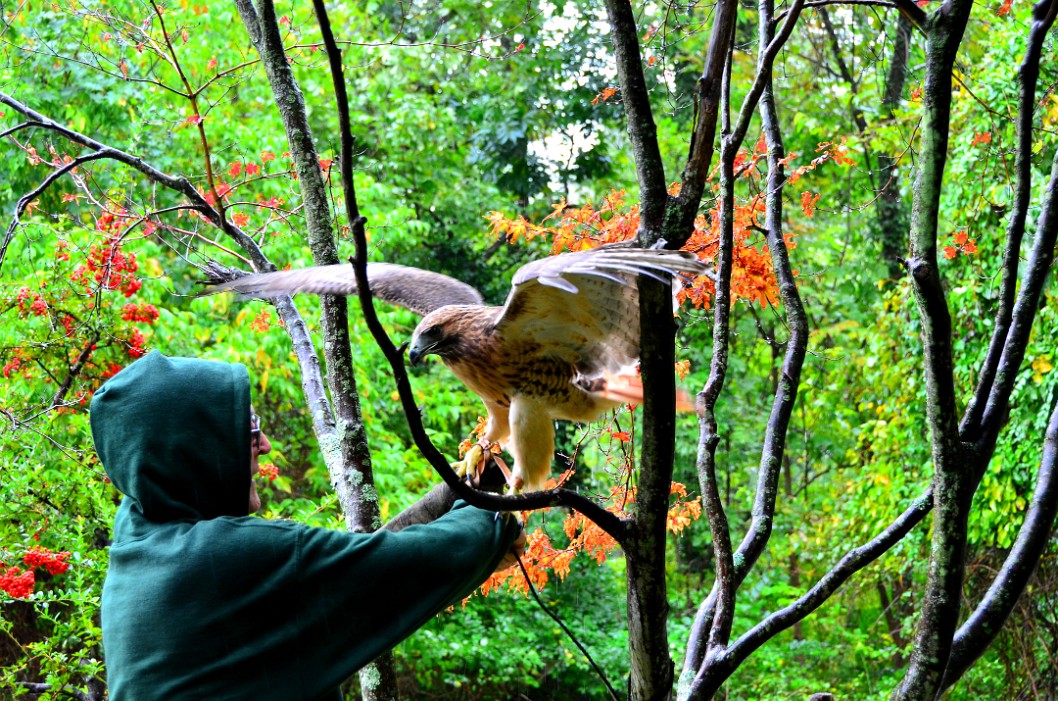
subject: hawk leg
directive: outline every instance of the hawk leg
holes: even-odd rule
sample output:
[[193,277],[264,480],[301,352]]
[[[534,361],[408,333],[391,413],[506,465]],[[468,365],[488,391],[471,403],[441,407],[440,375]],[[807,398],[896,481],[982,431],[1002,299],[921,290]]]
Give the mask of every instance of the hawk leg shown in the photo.
[[555,428],[548,404],[544,401],[517,396],[511,403],[510,416],[511,440],[507,447],[514,459],[512,486],[515,490],[537,491],[542,490],[549,476],[554,453]]

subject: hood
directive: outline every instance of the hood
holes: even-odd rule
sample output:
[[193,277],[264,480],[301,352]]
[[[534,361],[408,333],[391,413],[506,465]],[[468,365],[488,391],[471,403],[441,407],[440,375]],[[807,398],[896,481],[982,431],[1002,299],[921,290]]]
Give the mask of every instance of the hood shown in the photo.
[[170,358],[154,351],[123,369],[95,392],[90,406],[90,423],[97,452],[112,483],[131,501],[130,508],[152,521],[198,520],[247,515],[250,483],[250,390],[248,373],[244,365],[185,358]]

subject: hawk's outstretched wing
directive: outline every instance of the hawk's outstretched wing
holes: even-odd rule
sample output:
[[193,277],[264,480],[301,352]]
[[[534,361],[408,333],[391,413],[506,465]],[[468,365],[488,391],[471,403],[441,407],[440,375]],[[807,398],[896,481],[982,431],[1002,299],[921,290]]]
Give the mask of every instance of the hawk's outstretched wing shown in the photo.
[[665,281],[680,273],[700,275],[707,269],[693,254],[666,250],[640,249],[617,245],[565,254],[532,262],[519,269],[513,278],[513,286],[495,326],[495,332],[503,337],[539,347],[542,352],[573,364],[581,374],[589,377],[628,368],[638,360],[640,338],[637,275],[641,274]]
[[[422,316],[446,305],[483,305],[483,297],[473,287],[448,276],[411,267],[386,263],[367,263],[368,277],[373,295],[382,300],[408,309]],[[357,287],[354,272],[350,263],[248,275],[209,289],[205,294],[233,291],[249,297],[265,298],[300,292],[316,294],[356,295]]]

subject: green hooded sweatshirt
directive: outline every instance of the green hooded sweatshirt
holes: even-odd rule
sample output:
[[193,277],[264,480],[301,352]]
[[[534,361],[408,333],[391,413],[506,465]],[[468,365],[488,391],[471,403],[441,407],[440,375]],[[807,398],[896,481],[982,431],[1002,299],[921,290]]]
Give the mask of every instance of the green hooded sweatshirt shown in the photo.
[[156,351],[130,365],[96,391],[91,404],[91,426],[98,453],[114,485],[125,495],[115,520],[109,567],[102,596],[102,627],[110,697],[114,701],[198,699],[307,700],[339,698],[338,686],[364,665],[412,633],[434,615],[474,590],[496,567],[519,532],[515,521],[460,503],[434,522],[395,532],[358,534],[248,517],[250,482],[250,384],[244,365],[165,357]]

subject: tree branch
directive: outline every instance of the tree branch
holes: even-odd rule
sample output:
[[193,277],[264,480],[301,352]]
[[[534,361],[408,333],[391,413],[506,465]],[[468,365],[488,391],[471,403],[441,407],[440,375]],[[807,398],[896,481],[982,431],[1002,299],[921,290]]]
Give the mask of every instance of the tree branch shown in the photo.
[[[782,195],[785,178],[782,160],[785,156],[769,65],[765,72],[768,55],[766,50],[759,58],[759,71],[767,77],[760,99],[761,118],[768,150],[769,167],[767,184],[765,229],[790,333],[763,445],[752,524],[734,556],[731,578],[735,587],[739,586],[762,552],[770,537],[777,493],[777,487],[789,422],[796,399],[808,336],[807,320],[793,274],[782,231],[783,211]],[[711,660],[707,656],[692,685],[692,694],[708,698],[737,665],[728,667],[724,661],[729,653],[723,652]],[[761,46],[774,46],[772,34],[774,7],[772,0],[763,0],[759,4],[759,33]],[[716,616],[720,616],[720,595],[723,590],[718,573]],[[698,659],[689,648],[687,658],[689,663]],[[684,677],[692,670],[685,664]]]
[[908,534],[932,510],[932,494],[928,490],[879,535],[867,543],[850,551],[807,592],[791,604],[768,616],[740,637],[728,650],[723,657],[722,666],[729,674],[739,667],[750,655],[766,642],[805,618],[816,610],[832,596],[855,574],[874,562]]
[[850,87],[852,115],[858,130],[862,133],[867,130],[867,123],[862,110],[856,105],[854,101],[859,91],[859,85],[843,57],[841,51],[839,38],[828,13],[825,8],[819,8],[819,15],[826,31],[834,58],[841,76]]
[[[780,474],[788,428],[797,396],[808,337],[808,321],[793,273],[783,233],[783,188],[787,179],[782,162],[786,156],[771,75],[769,69],[760,101],[760,111],[768,152],[768,173],[766,203],[766,227],[768,245],[783,307],[786,312],[786,326],[790,334],[766,429],[758,475],[758,481],[753,510],[753,521],[735,556],[739,564],[738,582],[742,580],[762,553],[770,537]],[[763,0],[760,4],[760,28],[761,44],[771,46],[775,42],[770,36],[770,17],[774,12],[772,0]]]
[[633,515],[626,549],[629,641],[631,663],[629,697],[633,701],[659,698],[671,692],[674,666],[669,651],[667,623],[669,610],[666,570],[666,528],[675,456],[675,413],[676,397],[674,377],[676,325],[672,316],[672,286],[640,275],[640,368],[644,386],[642,450],[638,473],[637,507]]
[[[474,489],[459,479],[445,458],[431,442],[423,426],[421,410],[416,405],[403,361],[403,348],[398,348],[392,343],[378,319],[371,302],[370,289],[366,279],[366,240],[363,218],[353,209],[355,219],[350,222],[357,253],[352,263],[358,278],[358,292],[366,324],[391,366],[397,389],[413,440],[426,459],[442,478],[447,486],[460,498],[477,507],[497,511],[516,511],[536,509],[559,505],[577,509],[620,543],[626,540],[626,525],[615,515],[584,496],[566,489],[559,489],[516,496],[501,496]],[[343,158],[350,168],[348,176],[351,181],[351,159]],[[348,115],[347,100],[344,113]],[[348,123],[347,115],[341,122]],[[347,165],[341,163],[343,172]],[[333,49],[328,49],[329,58]]]
[[754,81],[744,99],[740,111],[738,119],[731,131],[731,137],[737,150],[744,140],[753,114],[766,85],[770,82],[774,60],[789,38],[803,8],[804,0],[794,0],[780,28],[768,43],[758,60],[758,68]]
[[[256,271],[275,269],[251,237],[228,221],[202,197],[189,180],[168,175],[135,156],[109,146],[61,125],[29,108],[6,94],[0,92],[0,101],[36,122],[42,127],[58,133],[68,140],[91,149],[101,156],[129,166],[142,173],[151,181],[186,197],[189,202],[188,208],[198,212],[236,242],[247,253]],[[325,419],[329,421],[330,411],[323,385],[319,362],[305,322],[289,297],[285,296],[273,300],[292,342],[302,375],[302,384],[317,435],[321,435],[326,429]]]
[[[998,364],[996,374],[981,420],[977,447],[980,454],[989,458],[994,449],[1032,330],[1043,291],[1048,282],[1058,240],[1058,150],[1052,159],[1052,171],[1043,200],[1036,230],[1036,237],[1011,317],[1010,326]],[[983,465],[979,465],[977,480],[983,473]]]
[[955,634],[950,659],[940,688],[947,689],[956,683],[993,642],[1007,620],[1019,598],[1025,590],[1049,541],[1058,506],[1058,406],[1052,412],[1046,433],[1042,458],[1032,499],[1017,538],[1006,558],[1002,568],[978,606]]
[[711,34],[705,55],[703,72],[695,87],[695,112],[687,159],[681,175],[680,194],[670,199],[663,233],[669,248],[679,248],[687,241],[692,233],[712,160],[719,114],[721,91],[726,64],[733,44],[734,28],[738,10],[737,0],[717,0]]
[[913,27],[920,32],[925,32],[925,26],[928,19],[928,14],[912,0],[894,0],[897,8]]
[[64,175],[84,163],[107,158],[106,154],[98,151],[83,156],[79,156],[69,163],[64,164],[54,170],[43,180],[39,186],[19,199],[17,203],[11,222],[0,245],[0,270],[8,248],[16,230],[21,222],[21,217],[31,203],[35,200],[53,184]]
[[[906,20],[916,29],[921,32],[927,18],[926,12],[910,0],[807,0],[804,4],[804,8],[819,8],[844,5],[875,6],[897,9]],[[776,16],[776,21],[782,21],[788,12],[783,12]]]
[[[316,425],[324,430],[317,434],[332,482],[335,487],[348,528],[354,531],[369,531],[381,526],[369,453],[352,365],[352,353],[348,328],[347,300],[344,296],[321,295],[321,317],[328,372],[327,377],[332,403]],[[236,0],[236,5],[262,62],[281,117],[297,173],[303,200],[308,242],[316,265],[337,264],[338,259],[326,190],[308,120],[304,99],[286,57],[272,0],[261,0],[256,11],[248,0]]]
[[100,333],[98,329],[94,329],[91,337],[85,344],[72,366],[69,367],[66,377],[56,391],[50,403],[50,409],[55,409],[61,405],[66,395],[69,391],[74,381],[80,374],[100,337]]
[[155,168],[138,157],[104,144],[56,122],[24,105],[5,93],[0,92],[0,103],[5,104],[44,127],[61,135],[68,140],[93,150],[99,154],[94,160],[106,158],[122,163],[144,174],[152,181],[185,196],[191,204],[191,208],[203,214],[208,220],[235,240],[250,256],[256,269],[267,270],[270,265],[252,238],[224,219],[220,212],[208,203],[189,180],[169,175]]
[[[698,478],[712,537],[716,565],[717,605],[710,627],[705,655],[707,664],[710,655],[726,646],[729,640],[734,613],[735,593],[738,584],[735,577],[730,529],[717,483],[715,452],[720,439],[715,412],[715,407],[725,383],[729,360],[731,294],[734,240],[734,160],[738,149],[726,133],[721,136],[720,170],[721,202],[719,247],[716,258],[717,274],[714,299],[713,347],[709,377],[697,400],[700,432],[697,463]],[[722,91],[723,111],[727,113],[730,97],[728,88]]]

